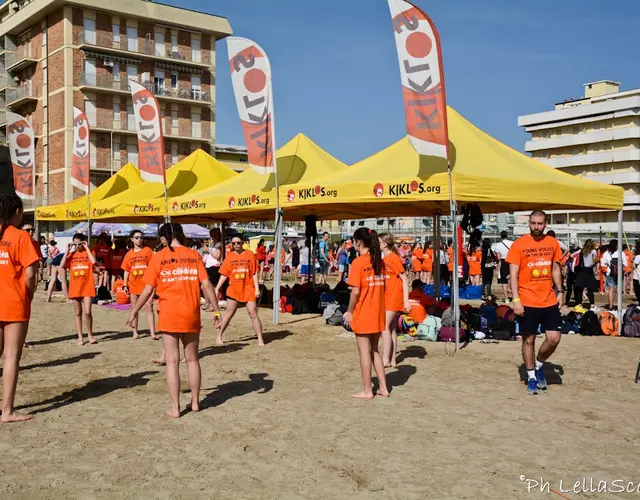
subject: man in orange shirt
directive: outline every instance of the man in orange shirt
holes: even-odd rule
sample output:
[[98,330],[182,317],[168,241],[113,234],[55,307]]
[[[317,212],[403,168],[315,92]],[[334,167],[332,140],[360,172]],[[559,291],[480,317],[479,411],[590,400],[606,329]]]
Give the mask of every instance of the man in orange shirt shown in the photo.
[[[546,214],[536,209],[529,217],[530,234],[520,238],[511,245],[506,259],[510,266],[510,279],[513,298],[513,309],[519,318],[520,332],[523,340],[522,349],[523,360],[528,374],[527,393],[536,395],[538,389],[546,390],[547,385],[543,370],[543,364],[555,351],[560,341],[560,327],[562,322],[559,307],[562,303],[562,271],[559,263],[563,255],[558,241],[551,236],[545,235],[546,221]],[[535,340],[539,327],[545,331],[546,338],[540,348],[534,364]],[[557,297],[553,289],[554,284],[559,292]]]
[[233,250],[227,255],[220,268],[220,277],[216,289],[218,297],[224,284],[228,279],[229,283],[227,291],[227,309],[216,339],[216,345],[223,345],[222,337],[231,320],[235,314],[240,304],[244,304],[257,336],[260,348],[264,346],[261,321],[258,314],[257,299],[260,295],[260,290],[257,271],[257,261],[254,254],[249,250],[243,250],[243,238],[239,235],[234,235],[231,242]]

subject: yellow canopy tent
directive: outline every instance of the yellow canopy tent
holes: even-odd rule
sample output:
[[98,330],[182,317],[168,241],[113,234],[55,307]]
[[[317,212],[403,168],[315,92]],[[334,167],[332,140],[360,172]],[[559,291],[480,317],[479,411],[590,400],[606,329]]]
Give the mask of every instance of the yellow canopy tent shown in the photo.
[[[261,175],[251,169],[234,178],[204,191],[193,192],[188,195],[170,199],[171,214],[175,221],[180,222],[204,220],[218,220],[249,221],[274,219],[274,211],[276,207],[274,174]],[[314,182],[314,180],[345,169],[346,165],[329,154],[303,134],[298,134],[278,150],[277,158],[278,179],[281,191],[286,191],[287,186],[300,182]]]
[[[174,197],[184,195],[189,196],[182,201],[190,205],[196,201],[188,193],[201,191],[238,176],[237,173],[205,152],[199,149],[167,170],[166,175],[168,195]],[[142,184],[96,204],[92,203],[93,220],[126,221],[147,219],[152,220],[159,220],[165,216],[164,186],[159,183],[142,182]],[[179,206],[169,202],[169,215],[174,214]]]
[[[617,210],[623,207],[623,188],[604,184],[564,173],[516,151],[501,143],[476,127],[452,109],[448,107],[448,118],[453,191],[453,199],[458,202],[477,202],[484,212],[497,212],[527,210],[536,208],[553,209],[595,208]],[[425,215],[449,212],[449,185],[446,160],[439,158],[418,155],[405,138],[344,170],[310,182],[303,181],[280,191],[281,206],[285,209],[285,219],[303,219],[305,215],[314,215],[324,220],[379,216]]]
[[[97,202],[115,197],[120,193],[140,184],[143,182],[138,169],[130,163],[128,163],[102,184],[90,193],[92,207]],[[47,206],[41,206],[36,209],[36,218],[40,221],[82,221],[88,219],[88,197],[85,195],[63,204]]]

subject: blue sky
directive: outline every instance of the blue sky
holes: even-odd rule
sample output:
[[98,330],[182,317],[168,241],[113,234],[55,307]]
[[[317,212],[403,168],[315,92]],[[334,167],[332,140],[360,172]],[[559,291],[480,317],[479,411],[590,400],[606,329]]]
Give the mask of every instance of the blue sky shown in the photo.
[[[417,4],[435,21],[442,40],[448,103],[486,132],[520,151],[528,135],[517,127],[517,116],[549,109],[557,102],[582,95],[582,83],[604,79],[621,81],[623,90],[640,87],[640,74],[638,62],[640,2],[633,0],[541,0],[534,2],[518,0],[415,0]],[[187,7],[227,17],[235,34],[255,40],[267,52],[272,66],[275,102],[277,140],[280,145],[299,132],[303,132],[332,154],[347,163],[353,163],[387,146],[405,134],[399,71],[387,0],[190,0]],[[224,40],[217,45],[217,141],[221,143],[244,144],[226,65],[227,48]],[[184,1],[158,0],[183,7]]]

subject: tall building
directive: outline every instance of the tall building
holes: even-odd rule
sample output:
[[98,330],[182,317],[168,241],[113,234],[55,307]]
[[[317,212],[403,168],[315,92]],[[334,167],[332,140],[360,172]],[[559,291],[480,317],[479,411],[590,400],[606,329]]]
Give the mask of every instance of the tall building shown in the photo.
[[[553,110],[518,117],[518,124],[531,134],[531,139],[525,143],[525,150],[537,159],[564,172],[624,188],[624,229],[630,242],[640,234],[640,89],[620,92],[618,82],[606,80],[584,84],[584,97],[567,100],[557,104]],[[610,237],[617,234],[617,213],[613,211],[593,210],[570,210],[566,211],[549,211],[551,226],[572,243],[579,243],[587,238]],[[525,226],[518,226],[518,232],[529,232]]]
[[143,0],[9,0],[0,5],[0,141],[6,141],[6,109],[27,117],[33,127],[36,137],[36,205],[62,203],[83,194],[70,184],[73,131],[73,105],[84,110],[92,128],[90,155],[92,185],[98,185],[127,162],[137,163],[138,152],[128,80],[134,79],[146,86],[157,96],[161,108],[165,138],[165,163],[174,164],[198,148],[215,154],[215,42],[232,33],[228,21],[222,17]]

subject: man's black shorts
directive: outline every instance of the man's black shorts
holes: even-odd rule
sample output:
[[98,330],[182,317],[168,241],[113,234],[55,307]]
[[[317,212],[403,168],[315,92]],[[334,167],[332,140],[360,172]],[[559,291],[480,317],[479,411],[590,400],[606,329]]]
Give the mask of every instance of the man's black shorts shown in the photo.
[[500,264],[498,278],[498,280],[497,280],[499,284],[508,284],[508,282],[510,271],[510,266],[508,262],[504,260],[500,262]]
[[541,332],[550,331],[561,331],[562,320],[560,311],[557,305],[553,305],[545,308],[524,307],[524,315],[518,319],[519,323],[519,331],[520,335],[536,334],[540,325]]

